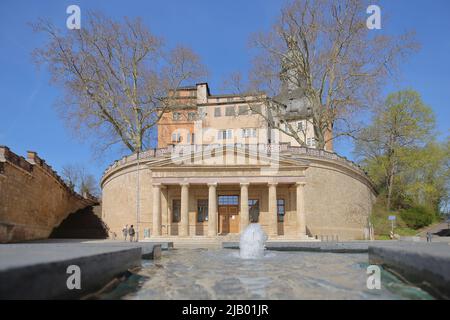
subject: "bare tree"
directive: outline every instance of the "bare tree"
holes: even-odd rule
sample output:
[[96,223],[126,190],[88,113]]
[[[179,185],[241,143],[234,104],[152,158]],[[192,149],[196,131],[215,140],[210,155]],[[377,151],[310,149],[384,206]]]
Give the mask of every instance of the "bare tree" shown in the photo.
[[197,55],[188,48],[179,46],[169,50],[164,45],[162,39],[155,36],[147,29],[139,19],[131,20],[126,18],[123,22],[118,22],[97,13],[88,13],[80,30],[67,30],[64,34],[48,21],[41,20],[33,26],[34,30],[49,35],[49,41],[44,47],[34,50],[33,54],[38,65],[47,64],[53,81],[65,89],[65,97],[59,105],[59,112],[72,128],[82,136],[96,136],[96,145],[104,151],[113,145],[118,144],[133,152],[139,152],[148,146],[151,136],[150,132],[164,113],[170,110],[179,100],[177,89],[186,82],[191,82],[204,76],[206,72]]
[[88,194],[97,197],[95,198],[99,198],[101,195],[99,184],[95,178],[92,174],[84,174],[81,178],[80,182],[79,193],[82,195]]
[[[272,97],[284,92],[288,100],[294,95],[303,108],[302,118],[313,127],[317,147],[323,149],[327,143],[340,136],[355,137],[359,129],[355,121],[359,113],[372,104],[386,78],[394,73],[399,61],[418,46],[412,39],[411,33],[396,37],[369,30],[366,25],[366,12],[367,4],[361,0],[295,0],[282,9],[281,15],[270,32],[257,34],[252,39],[252,44],[259,50],[259,54],[255,59],[247,91],[263,91]],[[276,98],[266,99],[267,113],[261,112],[271,126],[296,139],[301,145],[305,144],[303,132],[292,126],[286,106]]]
[[76,191],[80,181],[80,167],[76,165],[70,164],[63,166],[61,174],[63,179],[69,188],[73,190],[74,191]]
[[66,183],[72,190],[77,192],[82,195],[89,194],[94,196],[98,198],[100,194],[99,184],[93,175],[89,173],[83,165],[77,164],[68,164],[63,166],[61,174],[63,179]]

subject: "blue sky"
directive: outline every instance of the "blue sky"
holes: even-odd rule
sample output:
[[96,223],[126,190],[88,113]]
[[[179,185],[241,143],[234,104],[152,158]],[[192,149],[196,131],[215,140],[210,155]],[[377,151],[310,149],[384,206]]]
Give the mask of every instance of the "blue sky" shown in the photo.
[[[59,172],[64,164],[73,163],[85,164],[98,178],[112,160],[118,158],[119,154],[109,154],[100,160],[93,158],[90,141],[80,141],[75,138],[57,115],[53,107],[55,101],[62,93],[60,88],[49,85],[48,72],[44,69],[38,70],[31,60],[30,54],[33,48],[41,46],[45,39],[33,33],[27,23],[35,21],[40,17],[50,18],[55,24],[63,27],[67,18],[66,9],[68,5],[77,4],[84,10],[97,10],[116,18],[140,16],[154,33],[165,38],[168,45],[182,44],[190,46],[200,55],[210,74],[207,80],[213,93],[220,93],[224,78],[234,71],[246,72],[250,66],[251,53],[248,47],[248,37],[254,32],[268,29],[278,14],[283,1],[267,0],[217,1],[206,0],[176,1],[133,1],[101,0],[78,1],[39,1],[1,0],[0,5],[0,145],[6,145],[22,156],[29,150],[35,151]],[[406,88],[412,88],[420,92],[424,100],[436,112],[438,128],[442,135],[449,134],[450,70],[450,18],[450,2],[446,0],[397,0],[376,1],[372,4],[379,4],[384,18],[388,15],[389,21],[383,24],[383,33],[397,33],[414,29],[422,46],[421,51],[402,64],[402,73],[399,80],[390,82],[385,89],[385,93]],[[351,158],[351,146],[346,142],[337,143],[336,151]]]

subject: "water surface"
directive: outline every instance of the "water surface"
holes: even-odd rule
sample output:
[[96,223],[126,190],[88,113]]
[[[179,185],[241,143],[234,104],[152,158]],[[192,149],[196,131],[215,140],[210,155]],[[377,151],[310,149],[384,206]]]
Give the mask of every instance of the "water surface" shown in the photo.
[[118,286],[115,290],[101,297],[107,299],[217,299],[387,299],[433,299],[430,295],[418,288],[405,284],[388,272],[382,271],[381,279],[382,285],[381,290],[370,290],[366,287],[368,259],[367,254],[345,254],[302,252],[283,252],[267,251],[264,259],[252,260],[239,259],[239,251],[226,249],[216,250],[199,249],[193,250],[184,249],[163,252],[161,260],[143,262],[143,268]]

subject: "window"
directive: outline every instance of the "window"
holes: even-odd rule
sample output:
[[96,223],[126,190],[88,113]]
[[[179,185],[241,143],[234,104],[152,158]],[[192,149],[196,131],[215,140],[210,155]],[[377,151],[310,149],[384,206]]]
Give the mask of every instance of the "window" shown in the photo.
[[242,138],[256,137],[256,128],[243,128],[242,131]]
[[206,111],[205,107],[199,107],[198,110],[199,117],[200,119],[204,119],[206,115]]
[[226,195],[222,196],[219,196],[218,199],[218,204],[221,205],[238,205],[239,203],[239,198],[238,196],[230,195]]
[[179,112],[174,112],[173,115],[173,121],[177,121],[181,120],[181,113]]
[[233,106],[228,106],[227,108],[226,106],[226,111],[225,115],[228,116],[235,116],[235,107]]
[[194,133],[187,133],[186,138],[187,136],[187,144],[193,144],[195,143],[194,139],[195,137]]
[[251,223],[257,223],[259,220],[259,216],[260,212],[259,207],[259,200],[255,199],[250,199],[248,200],[249,212],[249,218]]
[[222,140],[231,139],[233,135],[232,133],[232,129],[226,129],[224,130],[219,130],[218,133],[218,140]]
[[261,112],[261,107],[259,104],[258,106],[254,106],[250,109],[252,109],[252,114],[260,114]]
[[173,143],[177,143],[181,141],[181,136],[179,132],[174,132],[176,133],[172,133],[172,141]]
[[248,115],[248,106],[239,106],[238,110],[238,114],[241,115]]
[[202,199],[201,200],[199,199],[197,203],[197,222],[203,222],[208,221],[208,200]]
[[221,109],[220,107],[216,107],[214,110],[214,116],[216,117],[220,117],[221,115]]
[[188,121],[194,121],[196,118],[196,113],[194,112],[189,112],[188,115]]
[[278,199],[277,202],[277,218],[278,222],[282,222],[284,221],[285,211],[285,200],[283,199]]
[[172,202],[172,221],[173,223],[177,223],[180,222],[181,218],[181,200],[177,199],[176,201],[175,198]]
[[303,131],[304,130],[303,126],[303,122],[298,122],[297,126],[298,130],[299,131]]

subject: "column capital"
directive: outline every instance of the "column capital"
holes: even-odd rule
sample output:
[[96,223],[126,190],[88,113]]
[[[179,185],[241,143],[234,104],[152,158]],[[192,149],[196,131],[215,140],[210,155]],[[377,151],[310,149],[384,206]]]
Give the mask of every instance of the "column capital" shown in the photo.
[[303,188],[306,184],[306,182],[302,181],[297,181],[296,184],[298,186],[302,186]]
[[153,187],[161,188],[162,186],[162,184],[160,183],[152,183]]
[[251,184],[248,182],[241,182],[240,185],[242,187],[247,187]]
[[271,186],[277,186],[278,184],[278,182],[268,182],[268,185]]
[[207,183],[207,186],[210,187],[217,187],[217,182],[212,182],[214,183]]
[[189,182],[182,182],[178,184],[183,187],[184,186],[188,187],[189,186]]

